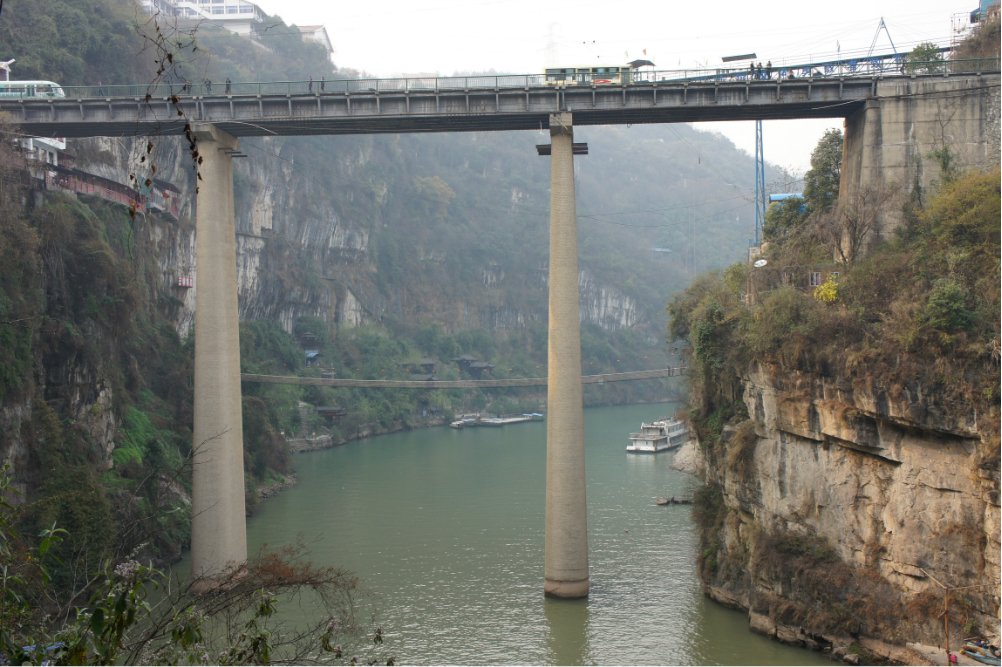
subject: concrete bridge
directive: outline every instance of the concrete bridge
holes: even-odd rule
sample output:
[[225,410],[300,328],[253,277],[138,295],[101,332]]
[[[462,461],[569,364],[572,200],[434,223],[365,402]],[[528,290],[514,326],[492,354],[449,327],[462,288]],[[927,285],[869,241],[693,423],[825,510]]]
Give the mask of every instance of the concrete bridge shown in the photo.
[[[151,133],[181,134],[187,122],[209,122],[233,137],[254,136],[528,130],[547,128],[552,113],[572,112],[577,126],[589,125],[847,117],[862,107],[864,101],[878,96],[877,87],[891,79],[966,76],[999,70],[998,58],[962,61],[964,73],[946,70],[903,77],[898,73],[905,69],[898,54],[867,59],[808,64],[775,69],[768,78],[758,78],[744,69],[705,71],[669,71],[638,74],[631,83],[561,85],[541,75],[494,76],[261,83],[118,86],[65,87],[63,98],[0,99],[0,109],[11,113],[28,135],[47,137],[133,136]],[[175,98],[185,113],[178,117]]]
[[187,113],[180,119],[162,90],[135,89],[109,96],[110,89],[66,89],[67,97],[47,100],[0,100],[0,110],[11,112],[26,133],[37,136],[144,136],[149,133],[176,134],[190,121],[198,138],[202,180],[197,197],[197,310],[196,314],[192,574],[212,576],[246,560],[241,402],[232,157],[240,152],[239,136],[548,129],[550,134],[551,178],[545,592],[559,597],[584,597],[589,591],[578,291],[577,235],[573,159],[582,150],[573,144],[574,125],[651,123],[749,119],[846,117],[842,196],[859,188],[887,184],[930,186],[937,172],[923,167],[923,157],[933,150],[954,146],[966,166],[999,164],[999,67],[997,58],[974,63],[939,65],[943,71],[903,75],[876,62],[861,68],[849,63],[808,66],[776,78],[759,79],[737,70],[678,77],[652,77],[622,85],[552,86],[534,76],[511,82],[500,76],[489,85],[417,84],[360,86],[358,82],[314,84],[312,90],[286,84],[283,92],[261,84],[256,93],[216,84],[212,91],[169,91]]

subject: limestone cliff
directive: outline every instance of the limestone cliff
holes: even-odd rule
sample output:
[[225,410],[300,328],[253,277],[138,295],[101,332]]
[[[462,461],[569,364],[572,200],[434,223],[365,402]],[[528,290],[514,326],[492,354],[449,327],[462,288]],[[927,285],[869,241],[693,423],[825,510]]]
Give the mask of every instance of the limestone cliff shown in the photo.
[[[400,155],[398,138],[344,137],[321,140],[327,150],[318,155],[306,141],[292,139],[247,139],[245,150],[251,158],[235,162],[238,275],[241,320],[272,319],[289,331],[300,316],[319,316],[338,326],[352,327],[389,317],[408,322],[430,317],[451,329],[518,329],[546,319],[546,259],[528,267],[507,251],[479,260],[476,253],[455,257],[456,243],[450,236],[469,235],[469,231],[440,229],[430,234],[427,227],[442,225],[433,216],[414,222],[399,200],[411,197],[408,174],[393,174],[388,164]],[[193,173],[175,140],[164,139],[158,175],[180,187],[182,221],[175,226],[149,220],[148,238],[156,247],[163,285],[173,290],[179,276],[196,276],[194,288],[176,290],[182,303],[177,315],[178,332],[184,337],[192,328],[197,287],[193,224],[196,208]],[[585,262],[580,275],[582,323],[610,329],[629,328],[656,318],[661,303],[642,303],[608,279],[600,280]],[[80,169],[122,182],[129,180],[130,143],[101,138],[71,141]],[[548,198],[543,177],[533,186],[511,187],[511,205],[544,207]],[[405,248],[391,259],[396,266],[387,267],[387,234]],[[418,263],[421,275],[408,275],[402,265]],[[401,223],[410,229],[393,232]],[[467,276],[472,267],[481,276]],[[539,255],[537,242],[531,256]]]
[[704,523],[703,575],[708,595],[724,603],[750,611],[753,629],[790,642],[813,647],[866,640],[863,645],[881,656],[905,662],[918,659],[890,645],[916,641],[934,645],[943,643],[942,592],[935,580],[952,587],[983,586],[952,593],[952,643],[980,632],[999,633],[1000,513],[997,429],[969,406],[949,401],[941,385],[880,387],[871,380],[824,377],[755,363],[740,378],[741,397],[749,418],[726,425],[719,442],[704,444],[703,474],[710,487],[722,491],[717,515]]

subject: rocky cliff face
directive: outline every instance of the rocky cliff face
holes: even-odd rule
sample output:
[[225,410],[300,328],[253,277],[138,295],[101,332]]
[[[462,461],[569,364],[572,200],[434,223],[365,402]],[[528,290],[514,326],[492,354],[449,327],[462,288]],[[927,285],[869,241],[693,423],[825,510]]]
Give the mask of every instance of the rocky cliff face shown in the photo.
[[[246,149],[251,159],[235,161],[238,290],[241,320],[273,319],[290,332],[299,316],[320,316],[336,326],[353,327],[390,317],[411,322],[428,316],[451,329],[518,329],[547,318],[545,265],[527,275],[514,275],[501,259],[482,264],[480,279],[467,282],[463,291],[434,275],[422,283],[380,280],[373,232],[387,225],[389,190],[378,178],[368,190],[367,201],[350,187],[363,174],[382,168],[373,161],[392,146],[375,146],[373,137],[339,138],[339,152],[331,162],[342,187],[310,170],[297,168],[295,157],[282,158],[283,139],[251,139]],[[176,290],[181,303],[176,324],[181,335],[188,335],[193,325],[197,283],[194,238],[195,197],[192,174],[184,153],[170,140],[166,140],[158,174],[182,188],[182,222],[173,225],[151,220],[147,234],[157,253],[163,284],[173,290],[179,276],[196,276],[195,288]],[[584,266],[580,272],[581,322],[609,329],[632,327],[651,315],[615,286],[602,283]],[[129,180],[130,145],[114,139],[90,139],[75,142],[81,169],[121,182]],[[440,272],[450,259],[431,239],[412,248],[433,273]],[[529,193],[516,189],[511,195],[514,204],[530,199]]]
[[[741,379],[749,421],[726,426],[719,445],[707,447],[703,469],[708,483],[723,490],[718,524],[705,533],[704,576],[709,594],[724,603],[750,610],[755,629],[805,646],[841,634],[900,643],[920,641],[935,645],[943,642],[940,581],[950,587],[983,586],[953,593],[954,622],[952,642],[982,632],[998,633],[1000,557],[999,471],[997,429],[983,423],[969,406],[945,403],[939,386],[880,387],[861,379],[853,381],[784,371],[776,367],[755,365]],[[834,572],[844,567],[858,583],[827,581],[810,566]],[[846,587],[845,594],[817,589],[823,581]],[[909,660],[884,648],[883,657]],[[854,618],[839,620],[838,605]]]

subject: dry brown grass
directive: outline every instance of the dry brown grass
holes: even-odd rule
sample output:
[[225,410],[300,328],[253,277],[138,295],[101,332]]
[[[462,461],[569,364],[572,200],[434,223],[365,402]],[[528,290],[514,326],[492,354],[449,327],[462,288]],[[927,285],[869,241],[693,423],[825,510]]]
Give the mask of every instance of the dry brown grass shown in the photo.
[[873,570],[857,567],[842,560],[826,540],[811,536],[761,533],[756,541],[754,557],[760,575],[783,583],[784,597],[769,600],[769,613],[780,622],[800,626],[813,633],[829,633],[849,635],[865,634],[893,641],[897,635],[902,613],[899,594],[889,583]]

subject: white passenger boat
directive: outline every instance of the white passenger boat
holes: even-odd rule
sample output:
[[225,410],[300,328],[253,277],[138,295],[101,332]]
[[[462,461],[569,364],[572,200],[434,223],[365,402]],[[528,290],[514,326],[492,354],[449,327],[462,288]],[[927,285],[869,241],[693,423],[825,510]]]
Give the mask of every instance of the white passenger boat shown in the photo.
[[626,447],[627,452],[640,453],[655,453],[674,449],[688,442],[690,438],[687,428],[683,422],[677,419],[663,417],[659,420],[649,423],[642,423],[640,433],[630,433],[631,444]]

